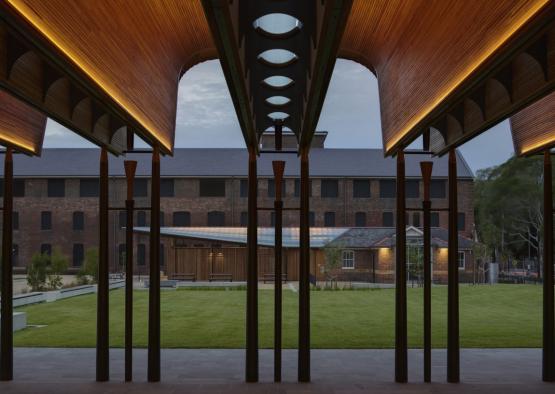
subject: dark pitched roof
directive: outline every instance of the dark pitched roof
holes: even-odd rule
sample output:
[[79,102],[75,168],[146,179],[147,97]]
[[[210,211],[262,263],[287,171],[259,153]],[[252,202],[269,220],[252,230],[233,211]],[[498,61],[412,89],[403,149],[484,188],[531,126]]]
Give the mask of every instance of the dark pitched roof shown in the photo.
[[[161,175],[167,177],[247,177],[248,154],[246,149],[230,148],[217,149],[203,148],[177,148],[173,157],[162,157],[161,162]],[[316,148],[311,150],[310,174],[314,177],[396,177],[396,162],[394,158],[384,158],[382,149],[324,149]],[[14,155],[14,176],[19,177],[84,177],[97,176],[99,171],[99,150],[90,148],[56,148],[54,149],[43,149],[42,157],[30,157],[23,155]],[[299,158],[294,154],[262,154],[258,162],[258,174],[262,177],[269,177],[273,174],[271,164],[272,160],[286,160],[285,176],[299,176]],[[420,177],[419,161],[430,160],[434,162],[433,177],[448,177],[447,167],[448,161],[446,156],[439,158],[426,155],[406,155],[406,177]],[[151,176],[150,154],[139,154],[135,153],[122,157],[110,157],[109,170],[111,176],[124,176],[123,160],[138,160],[137,176]],[[472,178],[473,174],[461,154],[457,153],[458,176],[462,178]],[[0,175],[4,166],[0,166]]]

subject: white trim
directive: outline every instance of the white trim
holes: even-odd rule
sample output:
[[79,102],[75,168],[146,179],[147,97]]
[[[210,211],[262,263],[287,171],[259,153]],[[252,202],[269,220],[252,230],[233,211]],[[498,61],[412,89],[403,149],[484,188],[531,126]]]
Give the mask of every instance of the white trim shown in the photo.
[[[354,250],[346,249],[347,250],[342,250],[342,256],[341,254],[342,260],[342,269],[350,270],[351,269],[355,269],[355,252]],[[350,261],[352,261],[352,266],[345,266],[345,260]],[[351,254],[352,257],[346,259],[346,254]]]
[[[459,250],[457,254],[457,265],[459,270],[465,270],[466,264],[466,255],[464,251]],[[461,267],[459,263],[461,254],[462,254],[462,265]]]

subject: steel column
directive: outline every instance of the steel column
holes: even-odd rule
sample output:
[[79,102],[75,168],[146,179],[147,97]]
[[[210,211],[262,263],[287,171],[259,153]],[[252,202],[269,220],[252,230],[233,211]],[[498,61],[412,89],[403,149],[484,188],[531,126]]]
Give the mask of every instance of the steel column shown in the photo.
[[126,257],[125,268],[126,272],[125,295],[125,381],[132,381],[132,366],[133,332],[133,225],[134,204],[133,191],[134,180],[137,162],[126,160],[124,164],[127,182],[126,215]]
[[0,381],[8,381],[13,379],[13,290],[12,263],[13,233],[12,221],[13,219],[13,163],[12,148],[8,146],[5,151],[4,172],[4,191],[3,198],[2,249],[2,271],[1,306],[0,351],[1,349],[0,362]]
[[458,383],[460,379],[460,359],[459,328],[459,305],[458,282],[458,216],[457,173],[456,152],[454,148],[449,151],[448,173],[449,195],[449,207],[448,211],[449,215],[448,230],[448,276],[447,335],[447,381],[451,383]]
[[96,358],[96,381],[109,381],[109,251],[108,247],[109,237],[109,219],[108,215],[109,209],[108,205],[109,197],[108,174],[108,157],[106,148],[101,148],[100,163],[99,192],[99,249],[98,272],[97,311],[97,335]]
[[148,343],[148,382],[156,382],[160,381],[160,165],[159,148],[154,145],[152,159],[151,190],[151,211],[150,234],[150,260],[149,283],[149,302]]
[[247,239],[248,258],[247,263],[247,296],[246,327],[246,382],[258,382],[258,288],[257,229],[257,157],[254,148],[250,147],[249,152],[248,185],[248,216]]
[[424,336],[423,340],[424,356],[424,382],[431,382],[431,288],[432,284],[431,259],[431,217],[430,184],[433,162],[420,162],[423,183],[424,197],[422,204],[423,208],[423,247],[424,287],[424,295],[423,299],[424,309]]
[[542,376],[543,381],[551,382],[555,381],[555,346],[554,301],[553,240],[553,213],[552,168],[550,150],[544,151],[544,266],[543,297],[543,331]]
[[310,382],[310,286],[310,257],[309,212],[309,189],[310,185],[309,176],[309,160],[308,149],[301,150],[300,187],[300,216],[299,253],[300,257],[299,272],[299,316],[298,361],[298,382]]
[[281,194],[284,169],[285,165],[285,161],[272,161],[274,175],[275,195],[274,207],[275,217],[275,237],[274,250],[275,254],[274,269],[274,281],[275,285],[274,300],[274,382],[281,382],[282,348],[282,219],[283,203]]
[[395,296],[395,381],[401,383],[407,382],[408,369],[407,352],[407,305],[406,282],[406,237],[405,218],[406,212],[405,189],[405,166],[404,153],[400,150],[397,155],[396,220],[396,255]]

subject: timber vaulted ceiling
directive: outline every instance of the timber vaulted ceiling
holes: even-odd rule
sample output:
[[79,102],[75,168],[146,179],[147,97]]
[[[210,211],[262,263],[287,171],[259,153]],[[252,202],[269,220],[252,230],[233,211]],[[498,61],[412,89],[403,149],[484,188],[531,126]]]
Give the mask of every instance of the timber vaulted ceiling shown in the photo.
[[[318,120],[336,58],[341,57],[357,61],[371,69],[378,78],[384,148],[386,154],[394,154],[422,134],[430,135],[430,149],[440,155],[555,91],[555,2],[546,0],[114,0],[5,0],[0,3],[0,86],[31,106],[95,143],[107,147],[114,153],[122,153],[129,145],[129,137],[135,133],[167,154],[173,152],[178,82],[183,73],[198,62],[219,57],[246,142],[257,149],[260,134],[287,127],[297,135],[300,148],[308,148]],[[525,136],[521,146],[533,144]]]

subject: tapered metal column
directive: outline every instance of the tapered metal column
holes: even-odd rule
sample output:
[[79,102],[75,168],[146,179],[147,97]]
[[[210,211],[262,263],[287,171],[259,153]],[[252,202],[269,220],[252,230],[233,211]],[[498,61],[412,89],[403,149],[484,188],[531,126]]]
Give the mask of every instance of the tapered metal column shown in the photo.
[[283,203],[281,194],[284,169],[285,165],[284,161],[272,161],[275,183],[275,199],[274,203],[275,221],[275,238],[274,249],[275,253],[274,270],[275,283],[274,304],[274,382],[281,382],[282,338],[282,217]]
[[555,343],[554,304],[553,238],[553,210],[552,169],[550,151],[546,150],[544,153],[544,262],[543,301],[543,346],[542,377],[543,381],[551,382],[555,381]]
[[458,223],[457,173],[456,152],[454,148],[449,151],[449,167],[448,171],[449,181],[449,212],[448,235],[448,301],[447,312],[448,316],[447,329],[447,380],[451,383],[458,383],[460,379],[460,371],[459,318],[458,269]]
[[302,149],[301,154],[300,183],[300,217],[299,252],[300,256],[299,273],[299,323],[298,366],[298,382],[310,382],[310,286],[310,262],[309,207],[309,160],[308,149]]
[[430,218],[431,214],[430,187],[430,183],[433,165],[433,162],[420,162],[424,192],[424,198],[422,203],[423,209],[423,246],[424,286],[424,336],[423,340],[424,356],[424,382],[431,382],[431,289],[432,283],[431,260],[431,228]]
[[109,233],[108,206],[109,198],[108,175],[108,160],[107,151],[104,147],[101,149],[100,162],[99,193],[99,250],[98,273],[97,312],[97,336],[96,359],[96,381],[109,381],[109,271],[109,251],[108,247]]
[[401,383],[407,382],[408,369],[407,354],[407,305],[406,282],[406,241],[405,216],[406,212],[405,191],[405,166],[404,153],[400,150],[397,155],[397,184],[396,191],[397,195],[396,202],[396,244],[395,307],[395,381]]
[[1,314],[0,343],[1,352],[0,361],[0,381],[8,381],[13,379],[13,290],[12,267],[13,229],[12,225],[13,213],[13,163],[12,148],[8,146],[5,151],[4,176],[3,210],[2,239],[2,272],[1,305],[0,316]]
[[258,279],[257,238],[257,160],[256,153],[252,147],[249,150],[248,187],[248,216],[247,239],[248,260],[247,261],[247,296],[246,327],[246,382],[258,382]]
[[133,192],[134,180],[137,162],[126,160],[124,164],[127,182],[126,215],[126,260],[125,264],[126,274],[125,301],[125,381],[132,381],[132,360],[133,338],[133,247],[133,223],[134,205]]
[[156,382],[160,381],[160,166],[159,147],[153,146],[151,184],[151,211],[150,234],[150,259],[149,292],[148,353],[148,382]]

